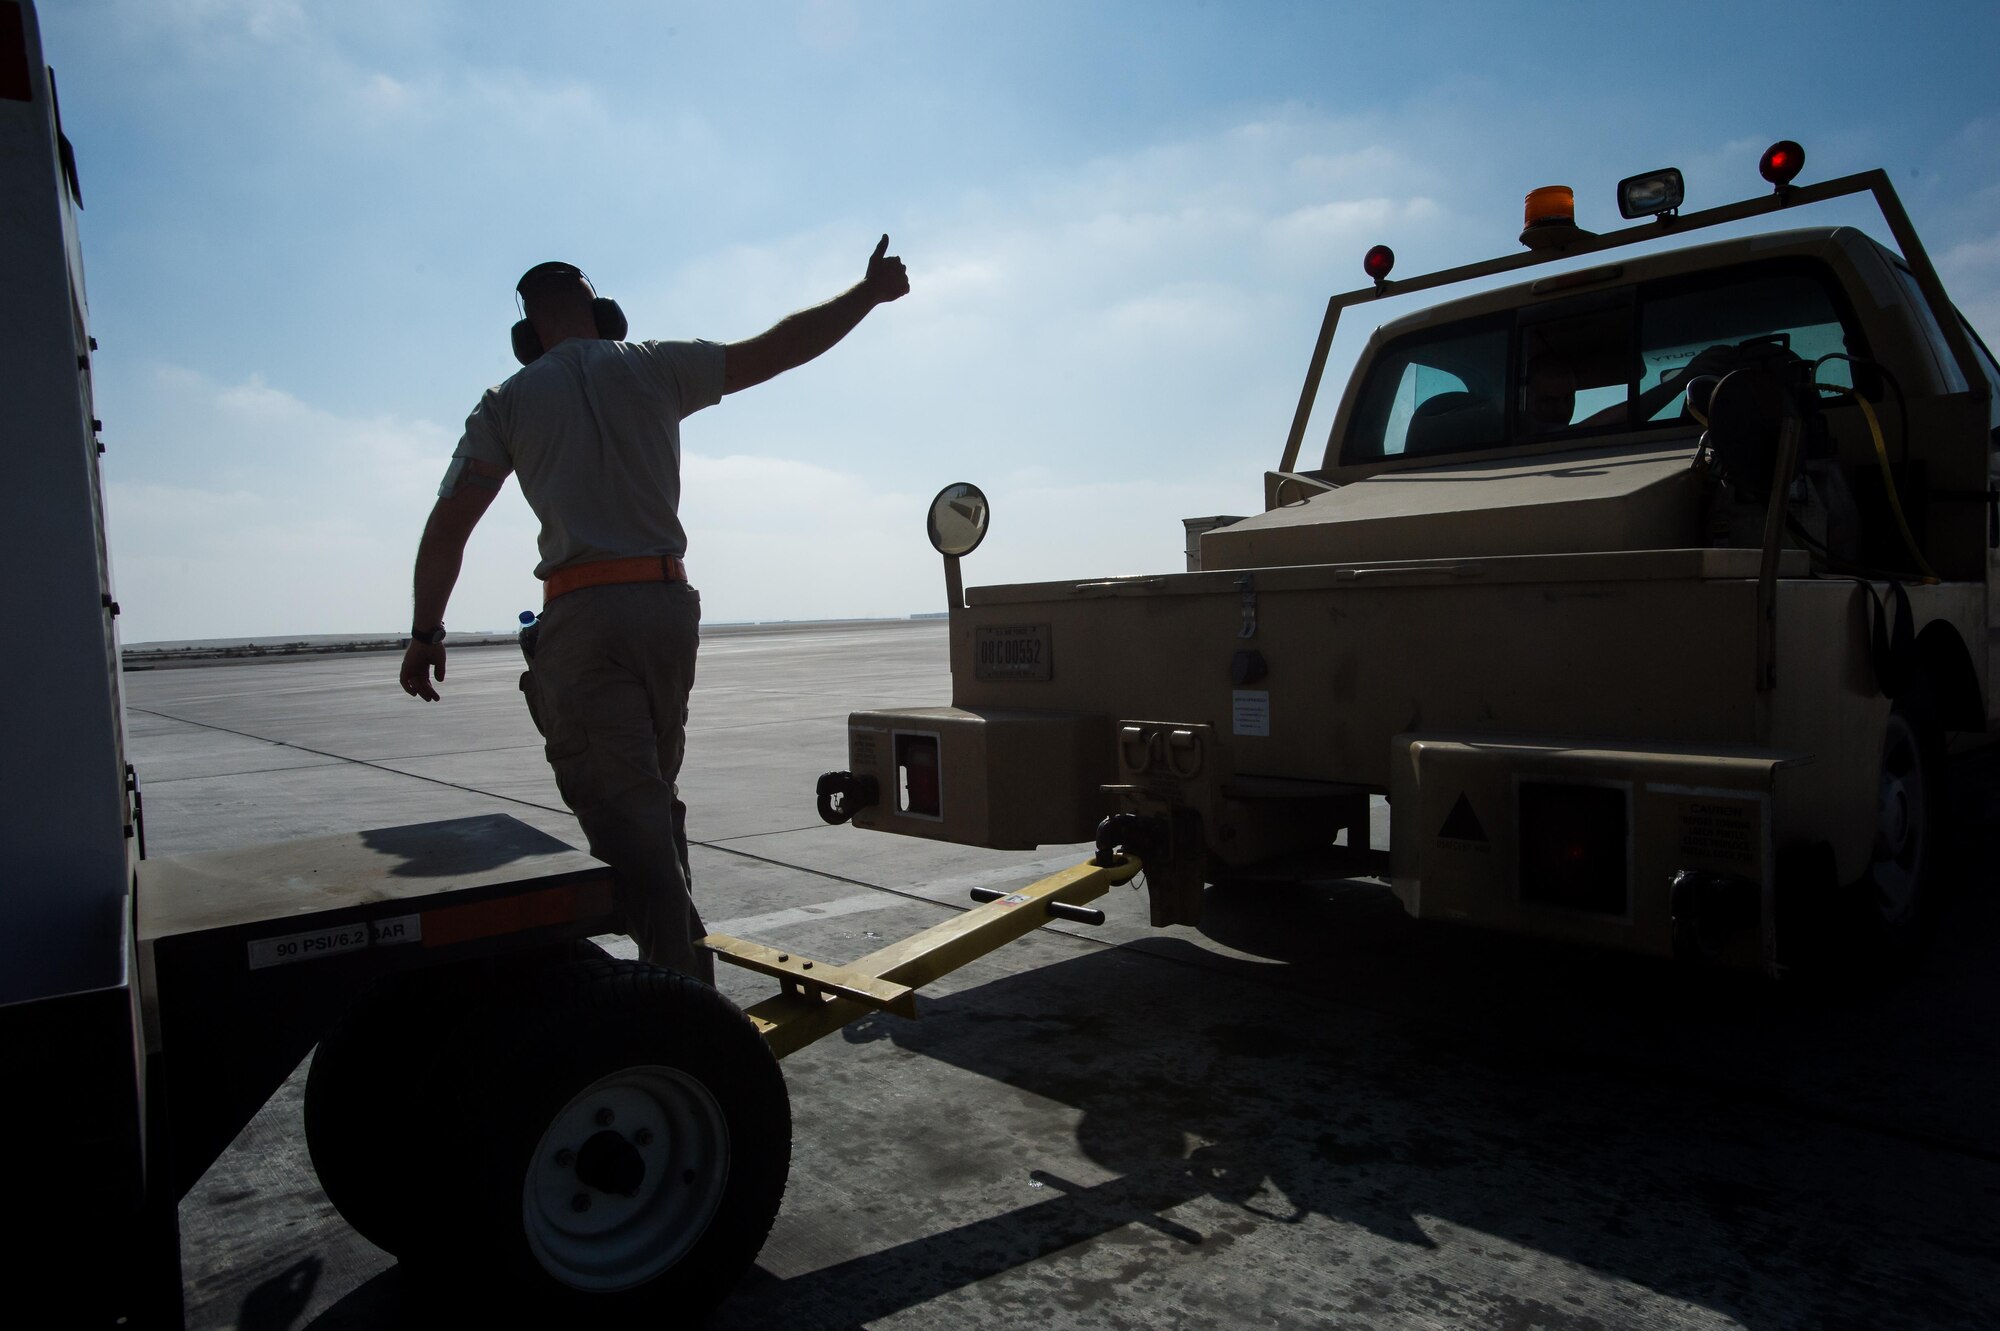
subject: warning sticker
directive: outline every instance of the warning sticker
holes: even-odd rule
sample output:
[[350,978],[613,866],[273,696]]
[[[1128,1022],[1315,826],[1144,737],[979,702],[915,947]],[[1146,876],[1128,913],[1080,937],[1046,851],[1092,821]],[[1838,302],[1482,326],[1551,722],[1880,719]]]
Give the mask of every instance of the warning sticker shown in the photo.
[[1439,839],[1484,843],[1489,840],[1465,793],[1461,793],[1446,818],[1438,833]]
[[1461,791],[1439,828],[1434,842],[1440,848],[1458,851],[1489,852],[1491,848],[1490,838],[1472,806],[1467,793]]
[[421,916],[417,914],[408,915],[377,920],[371,923],[371,946],[383,946],[421,942]]
[[348,925],[280,937],[254,940],[248,943],[248,964],[252,970],[316,959],[368,947],[370,942],[368,926],[364,921]]
[[1270,736],[1270,694],[1268,690],[1235,690],[1233,694],[1232,717],[1232,733],[1238,736],[1265,737]]
[[1684,862],[1697,863],[1702,867],[1725,867],[1755,872],[1761,858],[1761,803],[1753,799],[1733,799],[1715,796],[1687,796],[1678,800],[1677,830],[1680,855]]
[[249,969],[260,969],[318,959],[375,946],[387,946],[421,941],[421,917],[413,914],[374,921],[357,921],[349,924],[277,937],[252,940],[247,943],[247,961]]

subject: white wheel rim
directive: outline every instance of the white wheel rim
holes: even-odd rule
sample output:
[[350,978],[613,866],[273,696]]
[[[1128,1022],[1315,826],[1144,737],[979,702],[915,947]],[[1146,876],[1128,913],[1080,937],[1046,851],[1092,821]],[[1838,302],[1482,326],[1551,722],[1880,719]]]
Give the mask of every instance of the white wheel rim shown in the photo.
[[1892,725],[1887,736],[1878,784],[1878,828],[1871,866],[1879,913],[1885,922],[1896,925],[1908,917],[1916,906],[1926,854],[1925,780],[1916,743],[1906,726]]
[[[572,1288],[596,1294],[641,1286],[682,1260],[704,1232],[720,1205],[729,1173],[729,1134],[719,1104],[701,1082],[671,1067],[649,1065],[626,1068],[599,1080],[565,1105],[542,1135],[525,1178],[522,1197],[524,1230],[530,1249],[549,1276]],[[643,1171],[634,1182],[634,1165]]]

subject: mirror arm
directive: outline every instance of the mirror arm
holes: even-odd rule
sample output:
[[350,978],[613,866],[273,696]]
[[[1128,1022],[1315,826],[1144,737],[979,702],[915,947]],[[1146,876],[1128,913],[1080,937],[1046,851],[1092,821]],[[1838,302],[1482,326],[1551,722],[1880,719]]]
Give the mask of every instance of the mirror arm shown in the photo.
[[959,556],[945,555],[944,560],[948,610],[955,611],[964,608],[964,596]]

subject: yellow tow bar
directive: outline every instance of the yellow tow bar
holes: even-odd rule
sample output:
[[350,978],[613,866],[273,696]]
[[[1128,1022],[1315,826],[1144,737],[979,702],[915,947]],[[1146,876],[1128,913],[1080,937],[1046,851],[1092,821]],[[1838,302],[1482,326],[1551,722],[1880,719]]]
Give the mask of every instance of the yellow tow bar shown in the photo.
[[702,944],[728,962],[778,978],[782,992],[751,1007],[747,1013],[777,1057],[785,1057],[873,1010],[883,1010],[915,1018],[914,990],[1011,942],[1061,914],[1057,907],[1079,907],[1138,875],[1142,866],[1137,856],[1120,852],[1109,867],[1088,861],[1060,871],[1014,893],[995,899],[845,965],[827,964],[746,940],[718,934],[707,935]]

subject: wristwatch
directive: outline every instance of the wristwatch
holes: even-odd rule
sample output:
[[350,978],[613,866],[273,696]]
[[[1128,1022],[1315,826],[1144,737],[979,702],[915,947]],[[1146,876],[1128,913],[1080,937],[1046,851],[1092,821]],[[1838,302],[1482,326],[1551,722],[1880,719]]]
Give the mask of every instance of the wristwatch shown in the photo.
[[444,625],[440,624],[436,628],[429,630],[413,627],[410,635],[413,641],[429,645],[441,644],[446,639],[446,631]]

